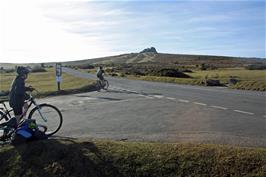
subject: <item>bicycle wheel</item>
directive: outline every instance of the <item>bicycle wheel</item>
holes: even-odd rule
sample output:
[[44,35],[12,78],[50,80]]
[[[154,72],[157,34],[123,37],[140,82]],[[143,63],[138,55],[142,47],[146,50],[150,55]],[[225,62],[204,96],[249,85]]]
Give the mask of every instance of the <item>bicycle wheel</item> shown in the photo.
[[102,85],[100,80],[98,80],[97,79],[96,84],[98,90],[102,89]]
[[[49,136],[50,136],[58,132],[62,125],[63,120],[61,112],[54,106],[53,105],[45,104],[41,104],[33,109],[32,109],[29,115],[28,119],[35,119],[37,124],[41,125],[42,126],[46,126],[47,128],[46,135]],[[44,117],[47,121],[46,121],[42,118]]]
[[103,83],[103,89],[107,90],[109,86],[109,84],[107,80],[105,80],[103,81],[104,85]]
[[5,113],[0,110],[0,122],[3,121],[8,121],[9,119],[7,115]]

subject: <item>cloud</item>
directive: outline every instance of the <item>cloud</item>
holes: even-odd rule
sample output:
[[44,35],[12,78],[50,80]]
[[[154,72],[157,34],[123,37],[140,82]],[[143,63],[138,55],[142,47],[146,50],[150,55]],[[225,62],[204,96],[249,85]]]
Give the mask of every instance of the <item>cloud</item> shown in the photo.
[[[113,54],[110,48],[106,45],[99,43],[102,42],[94,38],[84,38],[76,33],[71,33],[66,30],[68,26],[48,18],[47,18],[42,14],[43,10],[36,2],[32,3],[34,1],[17,1],[11,0],[4,4],[7,10],[5,12],[5,18],[0,22],[4,27],[4,32],[1,34],[0,39],[4,42],[0,50],[1,55],[0,62],[8,62],[12,61],[17,62],[34,62],[34,59],[39,59],[38,61],[70,60],[92,57],[98,57],[106,55]],[[92,21],[94,22],[86,24],[90,27],[99,27],[106,22],[96,21]]]
[[[251,55],[255,54],[256,49],[261,49],[264,45],[265,41],[265,18],[264,16],[265,6],[261,7],[261,3],[257,2],[253,3],[235,1],[231,2],[221,1],[218,2],[196,1],[97,1],[75,0],[77,1],[65,0],[5,0],[0,2],[0,62],[10,61],[19,62],[69,60],[99,57],[137,51],[147,47],[153,46],[157,47],[158,51],[178,53],[177,52],[188,53],[192,51],[204,52],[208,51],[212,54],[219,51],[218,55],[227,54],[232,55],[242,53],[248,56],[248,52],[243,52],[243,48],[247,49]],[[252,43],[252,46],[247,46],[234,45],[234,51],[228,49],[236,43]],[[255,56],[263,56],[263,53],[259,50]]]

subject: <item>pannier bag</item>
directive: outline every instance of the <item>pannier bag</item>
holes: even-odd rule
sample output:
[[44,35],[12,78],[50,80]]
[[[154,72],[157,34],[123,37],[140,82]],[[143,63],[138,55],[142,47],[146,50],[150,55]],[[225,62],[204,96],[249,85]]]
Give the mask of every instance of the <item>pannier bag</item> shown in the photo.
[[46,139],[48,138],[46,134],[45,135],[45,131],[41,131],[38,127],[35,120],[33,119],[26,119],[17,129],[13,138],[12,139],[11,144],[16,145],[22,144],[30,141],[37,140]]

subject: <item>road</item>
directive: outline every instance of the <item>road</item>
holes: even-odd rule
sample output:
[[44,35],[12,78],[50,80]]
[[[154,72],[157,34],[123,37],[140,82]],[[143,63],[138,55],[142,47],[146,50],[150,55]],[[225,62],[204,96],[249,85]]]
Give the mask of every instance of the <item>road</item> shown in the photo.
[[[61,109],[64,117],[64,122],[63,127],[57,135],[71,137],[88,137],[109,139],[135,141],[183,142],[226,144],[244,146],[253,146],[266,147],[266,93],[264,92],[233,90],[222,87],[207,87],[183,85],[141,81],[107,77],[110,84],[108,91],[97,91],[79,94],[53,97],[39,100],[41,102],[48,102],[55,105]],[[94,75],[73,70],[68,68],[63,68],[64,72],[83,78],[96,79]]]

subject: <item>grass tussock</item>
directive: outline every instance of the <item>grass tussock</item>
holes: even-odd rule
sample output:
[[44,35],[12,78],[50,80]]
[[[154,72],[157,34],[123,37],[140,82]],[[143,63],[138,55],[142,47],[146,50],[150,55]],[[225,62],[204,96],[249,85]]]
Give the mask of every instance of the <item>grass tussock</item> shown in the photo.
[[241,81],[238,83],[232,86],[231,88],[246,90],[253,90],[262,91],[266,91],[266,79],[264,82],[258,81]]
[[32,176],[41,177],[83,177],[87,176],[96,177],[153,177],[203,176],[221,177],[234,176],[248,177],[253,176],[261,177],[266,176],[266,149],[244,148],[216,145],[175,144],[144,143],[105,141],[101,140],[93,141],[69,140],[48,140],[31,143],[16,147],[8,146],[0,148],[0,171],[2,177],[16,177],[21,176],[28,177]]

